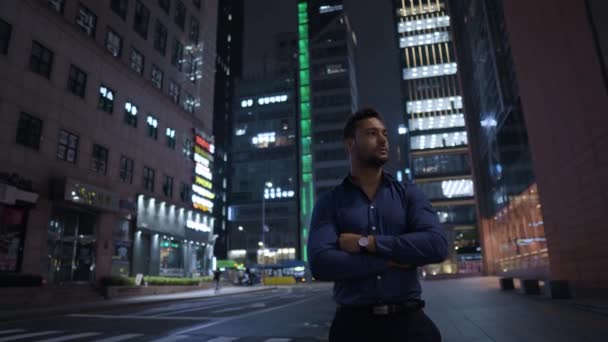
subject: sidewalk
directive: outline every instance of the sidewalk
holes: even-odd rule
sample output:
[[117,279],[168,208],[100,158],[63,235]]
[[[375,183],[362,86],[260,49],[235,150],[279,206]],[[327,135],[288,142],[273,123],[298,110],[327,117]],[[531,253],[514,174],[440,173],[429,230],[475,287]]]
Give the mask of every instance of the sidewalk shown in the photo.
[[562,341],[566,342],[583,341],[608,341],[608,316],[596,308],[608,307],[602,300],[556,300],[543,296],[524,295],[517,290],[506,292],[500,290],[498,277],[477,277],[459,279],[426,281],[422,282],[423,296],[427,303],[425,311],[437,325],[442,333],[445,342],[486,342]]
[[219,293],[215,294],[215,289],[208,289],[169,294],[141,296],[107,300],[102,300],[80,304],[58,305],[49,307],[28,309],[0,310],[0,321],[10,321],[28,318],[43,317],[47,316],[78,312],[86,312],[124,307],[128,306],[152,304],[175,301],[190,300],[212,297],[233,295],[243,293],[274,290],[276,287],[259,285],[250,287],[244,286],[230,286],[222,287]]

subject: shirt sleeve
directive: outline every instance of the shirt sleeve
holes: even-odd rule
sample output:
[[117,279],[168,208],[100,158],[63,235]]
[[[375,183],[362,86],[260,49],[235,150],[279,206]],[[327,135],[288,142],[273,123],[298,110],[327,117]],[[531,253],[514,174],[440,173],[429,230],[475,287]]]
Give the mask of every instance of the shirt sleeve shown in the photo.
[[361,278],[376,275],[385,271],[388,267],[387,261],[382,257],[363,253],[351,254],[339,249],[337,228],[335,222],[335,214],[330,192],[319,199],[314,207],[310,227],[310,232],[308,242],[308,251],[310,268],[313,275],[316,279],[330,281],[340,280],[354,278]]
[[406,193],[406,212],[408,233],[396,236],[380,235],[376,236],[376,250],[379,255],[390,258],[398,262],[419,266],[435,263],[439,263],[446,259],[448,252],[448,244],[437,216],[429,201],[422,191],[415,184],[409,184]]

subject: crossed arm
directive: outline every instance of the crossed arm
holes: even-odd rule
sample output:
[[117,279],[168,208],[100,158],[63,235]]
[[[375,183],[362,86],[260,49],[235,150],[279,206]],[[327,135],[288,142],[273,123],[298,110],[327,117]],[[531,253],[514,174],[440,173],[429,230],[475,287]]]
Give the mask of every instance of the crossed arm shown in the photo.
[[320,199],[314,208],[311,222],[308,250],[311,270],[315,278],[322,280],[337,280],[366,277],[382,273],[391,267],[406,268],[441,262],[446,258],[448,245],[437,217],[428,200],[418,188],[412,185],[408,189],[407,224],[410,232],[396,236],[388,235],[374,235],[369,237],[368,253],[361,253],[358,241],[361,235],[348,233],[338,234],[330,196],[326,196]]

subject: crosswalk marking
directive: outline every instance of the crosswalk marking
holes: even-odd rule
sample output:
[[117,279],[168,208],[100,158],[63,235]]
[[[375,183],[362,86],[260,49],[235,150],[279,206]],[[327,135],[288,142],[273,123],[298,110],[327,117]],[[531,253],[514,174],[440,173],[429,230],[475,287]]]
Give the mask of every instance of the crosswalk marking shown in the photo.
[[165,338],[157,339],[150,342],[168,342],[177,341],[189,337],[186,335],[172,335],[174,336],[163,337]]
[[42,331],[44,332],[29,333],[10,336],[8,337],[0,338],[0,342],[11,341],[33,337],[48,335],[53,334],[61,333],[61,331]]
[[96,340],[93,342],[117,342],[126,340],[131,339],[137,337],[143,336],[143,334],[122,334],[124,335],[120,335],[103,339]]
[[15,333],[23,332],[26,330],[20,329],[13,329],[9,330],[2,330],[0,331],[0,335]]
[[117,319],[123,320],[127,319],[144,320],[176,320],[199,321],[206,321],[214,318],[213,317],[199,316],[149,316],[127,315],[119,315],[97,314],[70,314],[66,317],[91,318]]
[[221,336],[209,340],[206,342],[229,342],[234,341],[238,339],[238,337],[231,337]]
[[89,333],[85,333],[75,334],[63,336],[37,341],[38,342],[59,342],[72,340],[82,338],[99,335],[102,333],[95,332],[91,332]]

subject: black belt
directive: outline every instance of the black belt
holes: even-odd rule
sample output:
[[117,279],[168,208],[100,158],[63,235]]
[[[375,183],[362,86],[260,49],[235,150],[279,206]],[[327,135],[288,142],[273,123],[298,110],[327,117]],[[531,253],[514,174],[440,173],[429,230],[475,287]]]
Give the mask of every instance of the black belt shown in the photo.
[[394,304],[380,304],[364,306],[342,305],[338,304],[338,311],[346,311],[367,312],[373,315],[388,315],[396,313],[405,312],[415,312],[420,310],[425,307],[425,300],[413,299],[415,300],[409,300],[402,303]]

